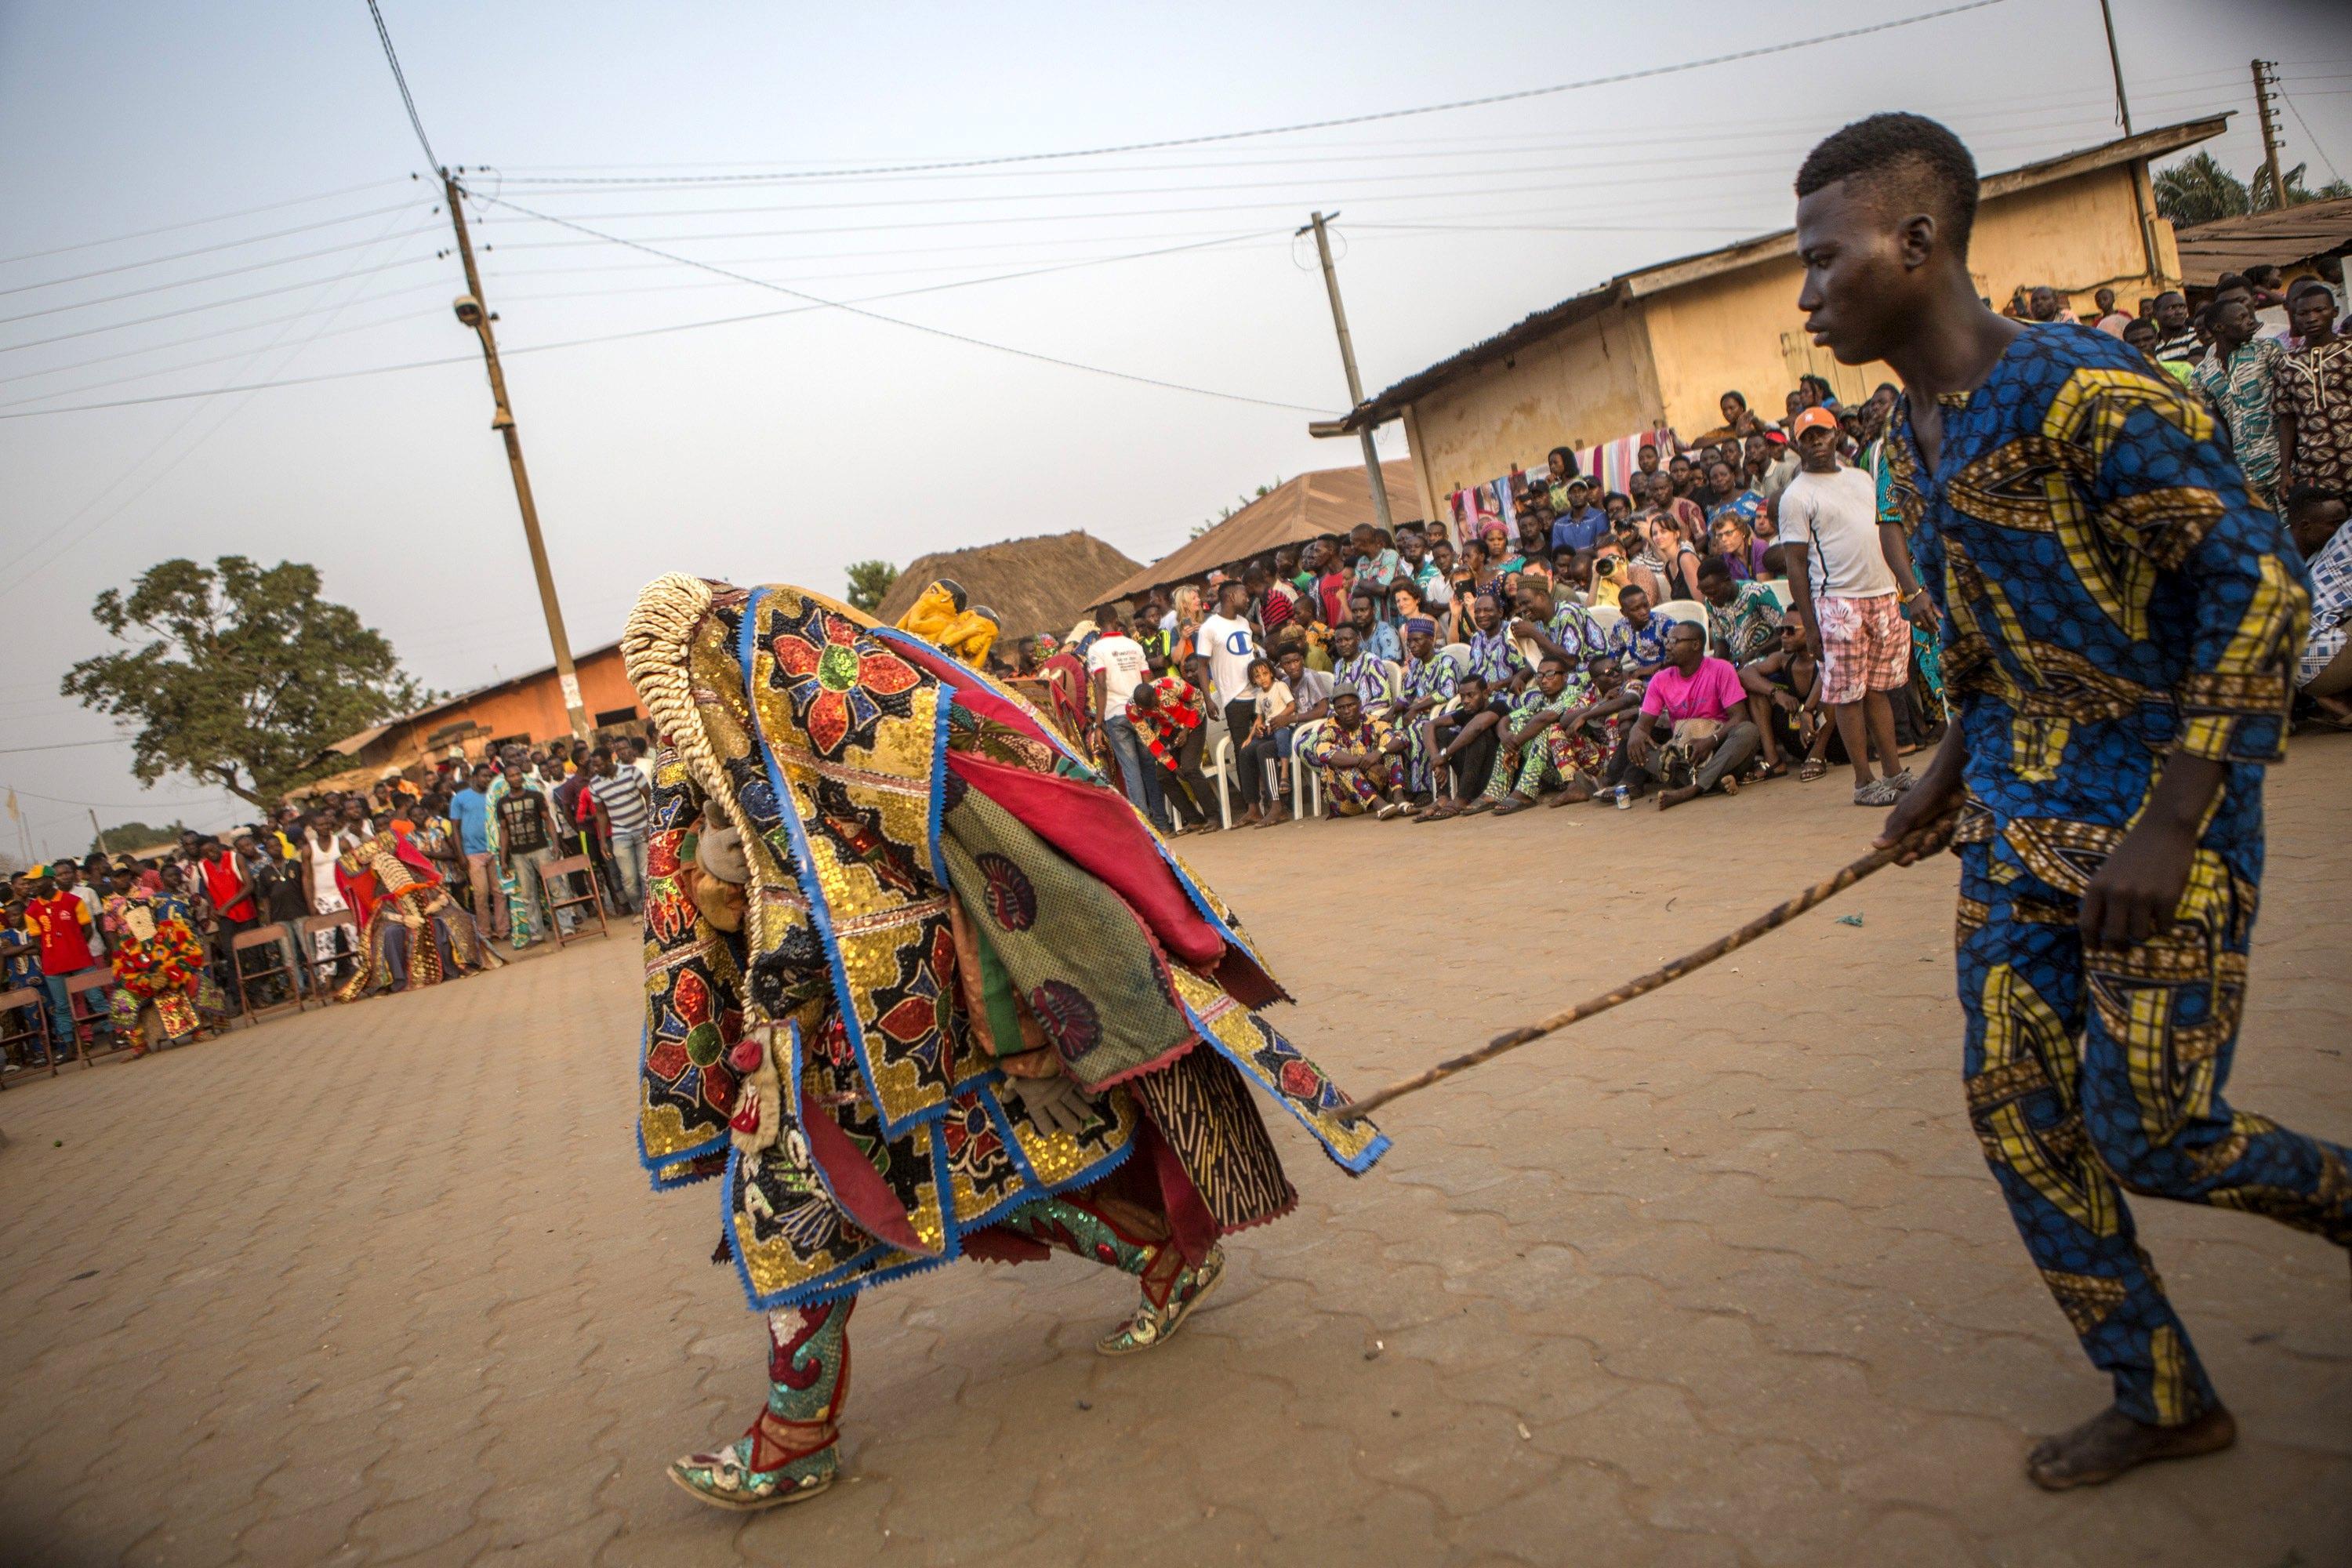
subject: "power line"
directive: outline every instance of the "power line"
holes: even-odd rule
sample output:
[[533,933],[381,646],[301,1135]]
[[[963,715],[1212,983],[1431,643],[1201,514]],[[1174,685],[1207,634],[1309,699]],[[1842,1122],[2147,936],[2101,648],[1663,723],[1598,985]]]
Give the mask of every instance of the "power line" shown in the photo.
[[[290,313],[247,321],[179,339],[118,351],[38,370],[19,372],[0,377],[0,385],[85,369],[125,359],[173,350],[306,318],[330,307],[313,306]],[[445,282],[432,281],[364,296],[350,303],[370,303],[404,297],[425,291],[446,289]],[[415,319],[404,315],[392,321]]]
[[1891,30],[2002,4],[2005,0],[1968,0],[1960,4],[1917,15],[1701,58],[1545,86],[1421,106],[1268,127],[1069,150],[882,166],[859,170],[813,170],[755,174],[677,177],[544,177],[537,184],[738,184],[822,178],[846,173],[863,174],[920,173],[1099,156],[1217,143],[1371,123],[1486,106],[1644,79],[1784,53]]
[[[371,247],[383,242],[383,236],[340,244],[290,256],[257,261],[217,272],[159,282],[115,294],[60,304],[0,318],[0,324],[8,324],[239,276],[257,271]],[[391,237],[404,237],[431,231],[438,226],[425,225]],[[406,210],[408,204],[403,204],[390,211]]]
[[[2318,154],[2335,180],[2341,182],[2343,177],[2301,113],[2294,100],[2281,89],[2274,89],[2279,96],[2287,105],[2315,152]],[[2284,193],[2277,193],[2279,198],[2284,205]]]
[[11,754],[129,743],[131,737],[119,736],[101,740],[15,747],[0,747],[0,754]]
[[395,176],[199,218],[2,258],[0,267],[183,230],[355,194],[402,183],[404,178]]
[[[1322,414],[1324,409],[1176,383],[1065,359],[869,310],[852,303],[830,300],[705,262],[663,251],[639,241],[606,234],[578,223],[531,210],[504,198],[471,194],[483,200],[590,237],[757,287],[867,319],[929,335],[1036,362],[1141,384],[1293,412]],[[1980,3],[2000,3],[1996,0],[1977,0]]]
[[425,156],[428,167],[437,170],[442,166],[431,147],[376,0],[366,0],[383,52],[415,135]]
[[[141,318],[96,325],[37,340],[0,346],[1,354],[208,311],[319,286],[320,279],[309,279],[204,304],[183,307]],[[438,258],[431,256],[418,256],[385,263],[378,271],[419,264]]]
[[413,204],[402,203],[241,238],[58,278],[0,289],[0,296],[52,287],[239,247],[357,221],[399,210]]

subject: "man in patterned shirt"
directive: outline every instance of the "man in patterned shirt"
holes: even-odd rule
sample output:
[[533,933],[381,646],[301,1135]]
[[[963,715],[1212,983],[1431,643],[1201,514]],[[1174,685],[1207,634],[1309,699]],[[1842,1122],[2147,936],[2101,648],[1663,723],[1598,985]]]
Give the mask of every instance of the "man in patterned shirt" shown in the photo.
[[1629,586],[1622,590],[1618,604],[1623,618],[1609,629],[1605,652],[1633,675],[1650,675],[1665,664],[1668,636],[1676,624],[1673,618],[1654,612],[1647,593],[1640,587]]
[[2278,370],[2275,412],[2280,455],[2279,486],[2284,492],[2308,486],[2337,496],[2352,496],[2352,341],[2335,331],[2336,308],[2335,293],[2316,279],[2305,279],[2290,293],[2290,321],[2303,346],[2287,355]]
[[1931,765],[1892,813],[1879,843],[1951,841],[1961,856],[1958,963],[1970,1119],[2027,1248],[2093,1361],[2113,1379],[2113,1407],[2032,1450],[2027,1475],[2051,1490],[2106,1481],[2139,1464],[2226,1447],[2235,1431],[2136,1236],[2125,1190],[2257,1213],[2352,1244],[2352,1173],[2347,1152],[2231,1107],[2221,1093],[2233,1053],[2263,864],[2262,766],[2278,759],[2308,599],[2301,560],[2221,445],[2207,410],[2128,346],[2095,330],[2057,323],[2028,329],[1982,307],[1966,257],[1979,186],[1973,158],[1946,128],[1913,114],[1880,114],[1846,127],[1814,148],[1797,176],[1796,240],[1809,331],[1845,363],[1887,361],[1907,388],[1886,446],[1913,557],[1944,618],[1945,679],[1958,716]]
[[1398,700],[1396,666],[1370,651],[1364,644],[1360,627],[1344,625],[1334,629],[1332,642],[1334,682],[1354,688],[1370,715],[1387,720]]
[[1341,816],[1357,816],[1371,810],[1381,819],[1391,819],[1408,809],[1402,764],[1388,752],[1392,732],[1386,721],[1367,715],[1357,691],[1343,683],[1336,687],[1331,700],[1331,718],[1305,746],[1307,763],[1316,770],[1334,812]]
[[2216,341],[2191,374],[2192,384],[2204,396],[2229,431],[2232,454],[2260,501],[2274,512],[2281,510],[2276,490],[2280,455],[2274,416],[2277,384],[2285,352],[2274,338],[2257,338],[2250,284],[2234,273],[2222,279],[2207,314]]
[[1720,555],[1709,557],[1699,569],[1699,584],[1707,606],[1708,631],[1719,656],[1738,667],[1771,650],[1777,645],[1780,607],[1772,593],[1759,583],[1735,581],[1729,563]]
[[1393,716],[1408,772],[1408,787],[1416,795],[1432,794],[1436,786],[1430,760],[1434,751],[1431,731],[1433,713],[1454,696],[1458,675],[1452,659],[1435,646],[1435,622],[1427,616],[1415,616],[1403,623],[1408,656],[1403,670],[1400,706]]

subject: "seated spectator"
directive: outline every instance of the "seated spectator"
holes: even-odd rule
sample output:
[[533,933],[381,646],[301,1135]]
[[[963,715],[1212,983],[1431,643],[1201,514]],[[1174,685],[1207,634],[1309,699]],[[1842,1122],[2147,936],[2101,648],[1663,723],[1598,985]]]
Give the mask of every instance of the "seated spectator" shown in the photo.
[[1581,668],[1557,657],[1546,657],[1533,683],[1513,701],[1502,722],[1500,746],[1483,798],[1465,809],[1472,813],[1491,809],[1502,816],[1532,807],[1545,790],[1561,785],[1555,805],[1591,798],[1596,784],[1592,773],[1606,763],[1606,755],[1582,732],[1582,721],[1592,701],[1592,689]]
[[2318,721],[2330,728],[2352,729],[2352,705],[2344,695],[2352,689],[2352,527],[2347,527],[2347,500],[2307,486],[2297,489],[2289,499],[2288,520],[2296,545],[2308,562],[2312,584],[2311,624],[2298,661],[2297,684],[2301,695],[2315,705]]
[[1633,578],[1654,601],[1698,597],[1699,553],[1685,538],[1674,520],[1654,513],[1643,523],[1641,549],[1630,566]]
[[1295,706],[1293,694],[1278,677],[1272,662],[1263,657],[1252,660],[1249,667],[1254,718],[1247,736],[1236,741],[1237,747],[1251,752],[1256,773],[1264,783],[1263,795],[1270,809],[1261,826],[1284,820],[1289,798],[1287,761],[1291,731],[1276,728],[1273,721]]
[[1376,717],[1387,718],[1399,700],[1397,666],[1369,650],[1361,627],[1352,625],[1334,628],[1332,642],[1334,683],[1355,689],[1368,712]]
[[1592,503],[1592,486],[1581,475],[1572,477],[1565,483],[1566,510],[1550,524],[1548,542],[1554,552],[1591,549],[1609,531],[1610,520],[1603,509]]
[[1698,571],[1700,595],[1706,605],[1709,636],[1719,655],[1738,667],[1771,650],[1776,641],[1780,609],[1771,593],[1757,583],[1736,580],[1730,563],[1721,555],[1708,558]]
[[1592,607],[1621,607],[1622,594],[1630,582],[1625,556],[1621,547],[1612,539],[1595,549],[1590,565],[1590,585],[1586,593],[1587,604]]
[[1504,623],[1500,601],[1494,595],[1482,594],[1473,604],[1473,627],[1467,644],[1470,667],[1491,690],[1509,685],[1513,677],[1529,668],[1513,638],[1511,627]]
[[1492,773],[1498,740],[1496,730],[1506,707],[1496,700],[1486,677],[1475,670],[1459,675],[1453,698],[1434,710],[1432,721],[1432,769],[1437,795],[1432,805],[1416,815],[1416,821],[1444,820],[1463,813],[1468,801],[1481,793]]
[[1649,678],[1641,704],[1641,718],[1626,732],[1624,786],[1638,795],[1648,779],[1665,784],[1658,798],[1660,809],[1668,809],[1718,787],[1726,795],[1738,793],[1737,770],[1757,752],[1759,742],[1757,726],[1746,717],[1747,693],[1731,664],[1706,654],[1704,632],[1693,623],[1675,625],[1668,637],[1668,663]]
[[1769,576],[1763,559],[1770,545],[1753,532],[1745,520],[1727,512],[1710,526],[1711,558],[1723,560],[1736,581],[1758,580]]
[[1352,530],[1349,540],[1355,557],[1348,588],[1352,596],[1362,597],[1376,609],[1385,603],[1390,586],[1402,575],[1402,556],[1371,524],[1359,524]]
[[1126,713],[1150,761],[1143,770],[1148,814],[1160,833],[1172,837],[1211,826],[1209,805],[1215,797],[1199,766],[1205,733],[1204,709],[1199,691],[1171,669],[1164,654],[1154,654],[1151,664],[1152,678],[1138,684],[1129,693]]
[[1357,816],[1370,811],[1383,821],[1402,815],[1409,808],[1401,761],[1388,751],[1393,733],[1385,721],[1369,716],[1356,689],[1343,683],[1336,685],[1331,699],[1331,718],[1307,745],[1307,762],[1316,772],[1337,816]]
[[1416,796],[1434,795],[1438,787],[1433,773],[1432,725],[1434,713],[1454,696],[1458,677],[1454,662],[1436,645],[1434,622],[1423,616],[1404,622],[1408,658],[1403,666],[1399,704],[1392,715],[1407,771],[1407,787]]
[[1654,612],[1646,591],[1630,584],[1621,591],[1617,602],[1622,619],[1607,633],[1607,653],[1633,675],[1648,675],[1667,662],[1667,638],[1678,624],[1673,618]]
[[1779,776],[1787,771],[1783,752],[1801,754],[1800,779],[1809,781],[1827,772],[1826,750],[1834,739],[1835,726],[1828,721],[1821,708],[1817,665],[1804,642],[1802,622],[1793,608],[1780,614],[1772,647],[1739,666],[1742,686],[1749,694],[1748,713],[1759,728],[1762,758],[1762,776]]

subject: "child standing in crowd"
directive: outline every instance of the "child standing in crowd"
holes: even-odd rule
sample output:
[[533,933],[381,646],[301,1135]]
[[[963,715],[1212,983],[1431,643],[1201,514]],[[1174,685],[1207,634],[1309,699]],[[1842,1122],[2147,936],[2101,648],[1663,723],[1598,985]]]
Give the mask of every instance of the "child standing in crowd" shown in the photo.
[[1255,718],[1244,748],[1255,753],[1257,772],[1266,780],[1265,796],[1273,803],[1273,814],[1265,820],[1267,826],[1282,819],[1289,796],[1287,763],[1292,730],[1275,728],[1274,721],[1291,708],[1294,695],[1265,658],[1252,658],[1248,668]]

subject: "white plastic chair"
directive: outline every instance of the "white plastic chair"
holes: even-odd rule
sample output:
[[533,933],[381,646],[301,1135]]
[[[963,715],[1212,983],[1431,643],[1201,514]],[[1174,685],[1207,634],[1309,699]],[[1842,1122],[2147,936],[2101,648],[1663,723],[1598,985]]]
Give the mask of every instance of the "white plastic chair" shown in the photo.
[[1675,599],[1654,605],[1655,612],[1675,622],[1696,624],[1706,640],[1707,652],[1712,653],[1714,649],[1706,605],[1695,600]]
[[1296,727],[1290,761],[1295,819],[1309,815],[1311,798],[1311,815],[1320,817],[1325,813],[1318,776],[1305,762],[1305,754],[1311,742],[1327,723],[1327,720],[1315,720]]
[[1792,607],[1793,600],[1789,580],[1783,577],[1778,579],[1763,580],[1760,584],[1773,597],[1779,609],[1783,612]]
[[1220,731],[1212,752],[1213,764],[1203,768],[1204,774],[1215,781],[1218,795],[1222,827],[1230,830],[1233,819],[1230,802],[1230,784],[1235,773],[1235,751],[1230,732]]
[[1591,606],[1588,612],[1604,634],[1611,632],[1624,620],[1622,611],[1614,605],[1601,605]]
[[1470,669],[1470,650],[1467,643],[1456,643],[1445,644],[1441,651],[1454,665],[1457,679]]

